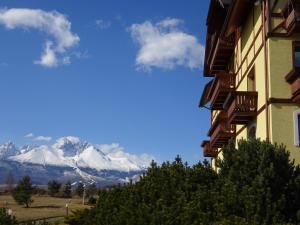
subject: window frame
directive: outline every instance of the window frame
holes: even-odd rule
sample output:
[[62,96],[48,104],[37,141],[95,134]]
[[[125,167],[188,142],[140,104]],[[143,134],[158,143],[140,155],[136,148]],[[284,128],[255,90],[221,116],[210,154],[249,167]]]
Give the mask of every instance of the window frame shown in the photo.
[[300,132],[299,128],[300,129],[299,125],[300,115],[300,109],[299,109],[293,112],[294,133],[294,145],[300,147]]
[[[255,139],[257,138],[257,121],[256,119],[252,121],[247,127],[247,140],[252,139],[250,138]],[[250,136],[252,128],[253,129],[255,129],[255,136],[253,137]]]
[[[299,48],[300,50],[300,41],[295,41],[293,42],[292,51],[292,56],[293,68],[295,71],[300,72],[300,64],[297,68],[296,65],[296,56],[295,58],[296,54],[296,48]],[[300,51],[299,52],[300,54]]]

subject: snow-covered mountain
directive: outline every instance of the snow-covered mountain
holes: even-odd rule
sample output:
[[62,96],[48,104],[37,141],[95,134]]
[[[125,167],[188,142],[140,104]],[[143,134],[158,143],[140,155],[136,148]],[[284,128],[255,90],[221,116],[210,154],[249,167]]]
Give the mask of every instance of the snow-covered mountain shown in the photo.
[[0,145],[0,160],[3,159],[5,159],[18,153],[18,151],[14,144],[11,142],[7,142],[9,143],[6,143],[2,145]]
[[20,177],[24,175],[30,175],[35,182],[42,184],[47,182],[52,179],[77,181],[80,180],[93,181],[103,185],[125,182],[141,174],[150,164],[153,157],[144,154],[140,156],[130,154],[125,152],[123,148],[118,144],[104,145],[94,145],[86,142],[82,142],[78,137],[69,136],[60,138],[53,145],[30,146],[28,145],[18,148],[11,142],[0,145],[0,183],[4,182],[5,173],[9,171],[13,171],[16,177]]

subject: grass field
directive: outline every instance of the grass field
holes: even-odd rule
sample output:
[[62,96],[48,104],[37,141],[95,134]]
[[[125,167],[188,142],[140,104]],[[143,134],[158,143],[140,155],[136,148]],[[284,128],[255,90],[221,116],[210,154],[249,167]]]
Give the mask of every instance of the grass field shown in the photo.
[[30,207],[31,208],[26,208],[17,204],[10,195],[0,195],[0,207],[7,207],[12,209],[14,217],[15,215],[18,220],[26,220],[43,218],[57,216],[66,216],[66,203],[68,203],[69,209],[69,213],[71,210],[87,208],[90,206],[82,205],[82,199],[78,198],[67,199],[61,198],[57,198],[45,196],[34,196],[33,199],[34,201]]

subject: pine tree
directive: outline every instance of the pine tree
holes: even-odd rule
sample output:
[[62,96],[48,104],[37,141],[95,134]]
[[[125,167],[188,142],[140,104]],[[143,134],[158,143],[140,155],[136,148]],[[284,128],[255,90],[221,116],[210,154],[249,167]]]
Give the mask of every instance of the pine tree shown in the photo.
[[78,184],[75,191],[78,196],[81,197],[83,196],[84,192],[84,184],[80,182],[79,184],[78,182]]
[[66,198],[71,198],[72,196],[72,191],[71,182],[69,181],[65,184],[63,192],[63,197]]
[[86,191],[86,197],[88,197],[88,198],[92,196],[96,195],[98,190],[96,184],[94,183],[92,184],[87,186]]
[[54,180],[50,181],[48,183],[48,194],[53,197],[54,196],[58,194],[60,190],[61,186],[62,185],[58,182]]

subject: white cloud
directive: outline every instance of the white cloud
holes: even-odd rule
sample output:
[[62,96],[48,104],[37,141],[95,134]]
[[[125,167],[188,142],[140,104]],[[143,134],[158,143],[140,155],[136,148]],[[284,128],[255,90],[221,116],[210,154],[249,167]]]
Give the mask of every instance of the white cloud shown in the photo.
[[46,67],[56,67],[58,64],[58,62],[55,51],[52,46],[53,46],[52,42],[48,41],[47,40],[46,45],[44,51],[41,56],[40,60],[35,61],[35,62],[33,63],[42,65]]
[[46,136],[38,136],[33,139],[33,140],[38,141],[44,141],[48,142],[52,140],[52,137]]
[[106,29],[110,27],[111,26],[111,22],[109,21],[105,21],[101,19],[99,19],[95,21],[96,25],[99,29]]
[[52,140],[52,137],[46,136],[36,136],[32,133],[29,133],[27,134],[23,137],[31,139],[35,141],[44,141],[48,142]]
[[165,19],[154,24],[148,20],[141,24],[134,24],[129,28],[133,40],[137,42],[140,48],[136,57],[136,64],[138,69],[150,70],[153,68],[173,69],[177,66],[183,66],[192,69],[201,68],[204,56],[204,46],[200,44],[195,36],[185,33],[180,26],[184,21],[170,17]]
[[178,19],[174,18],[169,18],[165,19],[157,23],[158,26],[168,28],[173,27],[177,28],[176,27],[183,23],[183,20]]
[[72,33],[71,28],[71,22],[67,19],[65,15],[55,11],[51,11],[49,12],[38,9],[16,8],[9,9],[0,9],[0,24],[4,25],[8,29],[14,29],[18,28],[27,29],[35,29],[46,33],[49,39],[47,39],[45,45],[44,50],[39,60],[34,61],[35,64],[39,64],[46,67],[54,67],[60,64],[65,64],[64,61],[65,56],[63,56],[69,48],[73,47],[78,43],[80,39],[77,34]]
[[33,133],[29,133],[27,134],[23,137],[29,138],[34,137],[34,134]]
[[90,55],[87,50],[83,51],[77,51],[72,53],[72,55],[79,59],[85,59],[90,58]]
[[131,161],[136,163],[140,166],[145,168],[149,166],[152,160],[155,160],[155,157],[151,155],[145,153],[140,155],[131,154],[125,151],[125,150],[120,144],[116,143],[111,143],[113,144],[100,144],[96,145],[101,151],[112,159],[128,159]]

